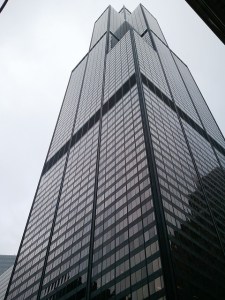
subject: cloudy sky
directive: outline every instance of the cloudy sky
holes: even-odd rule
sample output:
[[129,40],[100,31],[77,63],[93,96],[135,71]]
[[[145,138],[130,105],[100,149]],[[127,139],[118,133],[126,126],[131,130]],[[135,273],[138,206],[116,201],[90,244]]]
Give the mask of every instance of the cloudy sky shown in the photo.
[[[71,71],[87,52],[94,22],[110,3],[116,10],[120,10],[123,4],[132,12],[140,2],[133,0],[118,1],[114,0],[110,2],[102,0],[10,0],[0,16],[0,138],[1,142],[0,155],[0,254],[16,254],[48,148],[55,124]],[[183,0],[143,0],[142,4],[156,17],[172,50],[188,65],[221,129],[225,134],[225,120],[224,116],[225,108],[225,47]]]

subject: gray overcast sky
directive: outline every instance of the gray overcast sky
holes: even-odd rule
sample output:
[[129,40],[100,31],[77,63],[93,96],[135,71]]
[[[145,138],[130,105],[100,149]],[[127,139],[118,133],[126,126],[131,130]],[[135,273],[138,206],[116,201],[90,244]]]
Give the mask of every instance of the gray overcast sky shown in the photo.
[[[71,71],[86,53],[88,49],[94,22],[110,3],[116,10],[120,10],[123,4],[132,12],[140,2],[134,0],[124,1],[111,0],[111,2],[100,0],[93,1],[89,0],[10,0],[0,16],[0,136],[1,143],[0,158],[0,254],[16,254],[22,235],[42,168]],[[225,47],[220,41],[183,0],[143,0],[142,4],[156,17],[172,50],[188,65],[221,129],[225,134],[225,120],[224,116],[225,108]]]

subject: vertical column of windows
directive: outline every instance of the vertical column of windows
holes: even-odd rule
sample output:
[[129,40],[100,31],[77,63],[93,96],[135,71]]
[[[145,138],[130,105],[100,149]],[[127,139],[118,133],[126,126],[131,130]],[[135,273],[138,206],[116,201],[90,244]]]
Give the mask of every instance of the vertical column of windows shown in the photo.
[[[134,32],[137,50],[137,52],[139,60],[140,71],[156,85],[161,90],[170,98],[170,94],[165,77],[163,73],[162,68],[160,64],[157,52],[151,47],[146,43],[143,40],[139,35]],[[146,57],[148,58],[146,61]]]
[[141,121],[139,104],[136,86],[103,118],[101,151],[99,169],[98,192],[95,227],[95,234],[92,279],[94,283],[92,298],[98,297],[106,292],[117,297],[130,296],[134,299],[141,299],[148,298],[150,294],[158,293],[159,297],[163,295],[163,283],[161,266],[153,208],[148,170]]
[[23,241],[10,287],[9,294],[7,299],[32,299],[32,295],[37,293],[39,286],[47,247],[54,214],[64,167],[65,163],[65,156],[60,160],[59,160],[51,170],[42,177],[30,217]]
[[194,80],[189,70],[185,64],[175,55],[173,53],[173,56],[175,60],[182,77],[191,96],[195,106],[199,114],[205,128],[208,133],[219,143],[225,148],[225,141],[207,105]]
[[75,133],[84,123],[88,121],[93,114],[100,108],[101,104],[102,82],[103,78],[104,66],[105,48],[106,40],[106,34],[90,52],[85,76],[85,82],[84,80],[81,96],[74,132]]
[[[77,178],[73,172],[69,175],[72,163],[70,159],[72,151],[70,152],[67,169],[64,182],[55,224],[46,268],[41,297],[49,299],[57,298],[61,295],[65,295],[73,290],[74,297],[79,299],[85,296],[87,286],[88,268],[90,246],[93,206],[93,196],[95,188],[96,176],[96,167],[99,123],[97,122],[79,142],[75,145],[74,149],[81,144],[80,155],[75,155],[75,159],[79,157],[79,161],[75,162],[78,169]],[[106,35],[104,35],[89,53],[89,57],[84,81],[74,130],[75,132],[100,108],[102,91],[102,84],[103,80],[106,43]],[[66,200],[71,197],[72,189],[78,193],[66,209],[64,205],[64,195]],[[104,17],[97,21],[103,23]],[[96,33],[94,29],[92,43]],[[75,181],[76,187],[71,186]],[[71,207],[74,208],[70,214]],[[59,210],[63,208],[63,213]],[[90,159],[87,158],[90,154]]]
[[91,43],[91,47],[89,48],[92,48],[97,42],[101,37],[107,30],[108,14],[108,9],[110,8],[107,8],[95,23],[93,31],[92,39]]
[[87,59],[86,56],[83,61],[78,65],[72,73],[65,96],[63,104],[59,117],[56,127],[51,145],[49,151],[48,158],[50,158],[70,139],[72,131],[75,116],[77,108],[83,77]]
[[68,285],[72,283],[80,292],[85,294],[85,288],[87,277],[87,272],[92,213],[94,187],[95,181],[95,173],[97,153],[98,132],[99,122],[71,149],[70,153],[61,196],[58,209],[48,260],[46,268],[41,297],[45,299],[49,299],[55,295],[59,295],[61,290],[63,295],[69,292]]
[[175,64],[170,51],[168,47],[163,44],[158,38],[158,37],[153,34],[154,41],[156,45],[157,50],[162,63],[163,68],[165,72],[172,94],[172,95],[177,106],[179,107],[189,116],[201,127],[202,127],[201,123],[197,114],[194,106],[192,102],[180,75]]
[[106,67],[105,92],[104,103],[113,95],[134,72],[134,64],[132,58],[132,52],[130,36],[129,31],[116,45],[112,50],[108,53],[106,61]]
[[[224,262],[220,246],[212,218],[200,186],[196,181],[197,175],[188,150],[179,121],[175,112],[171,109],[146,87],[144,87],[147,108],[150,127],[153,143],[154,152],[156,159],[157,170],[160,186],[168,232],[171,243],[171,251],[174,264],[179,296],[183,299],[190,299],[194,296],[216,299],[217,295],[213,297],[212,286],[215,284],[221,292],[223,273],[220,267]],[[205,161],[206,156],[202,153],[202,156]],[[200,272],[204,269],[205,273]]]
[[143,6],[142,7],[148,23],[149,29],[155,33],[161,40],[162,41],[166,44],[167,44],[167,43],[162,32],[158,23],[154,16]]

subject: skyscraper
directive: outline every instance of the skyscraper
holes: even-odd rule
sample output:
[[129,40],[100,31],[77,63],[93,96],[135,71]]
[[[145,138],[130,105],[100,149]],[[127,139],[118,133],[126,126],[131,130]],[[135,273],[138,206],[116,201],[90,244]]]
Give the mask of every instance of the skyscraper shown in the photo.
[[25,229],[8,289],[6,299],[171,299],[218,299],[225,299],[225,205],[224,201],[225,165],[225,140],[214,119],[188,68],[170,49],[156,20],[143,6],[139,5],[131,14],[124,6],[118,13],[110,5],[95,22],[89,51],[72,72]]
[[4,273],[7,269],[13,265],[15,261],[15,257],[16,259],[15,255],[0,255],[0,275]]
[[11,275],[13,268],[13,266],[10,266],[9,268],[0,275],[0,300],[3,300],[5,297],[5,295],[8,285]]
[[0,300],[3,300],[5,295],[5,294],[9,281],[15,260],[16,257],[13,255],[0,255]]

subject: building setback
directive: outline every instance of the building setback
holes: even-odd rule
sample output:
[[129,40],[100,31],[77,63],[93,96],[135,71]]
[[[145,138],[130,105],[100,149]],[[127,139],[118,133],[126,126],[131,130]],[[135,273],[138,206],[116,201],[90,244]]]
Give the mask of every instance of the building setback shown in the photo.
[[188,68],[170,49],[156,19],[140,4],[131,14],[124,6],[118,13],[110,5],[95,22],[89,51],[72,72],[26,226],[8,289],[6,299],[139,299],[181,300],[202,299],[225,299],[225,149],[225,140],[212,115]]

